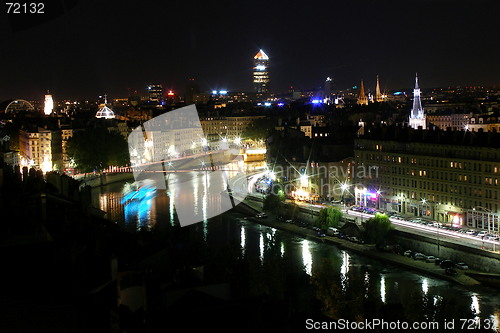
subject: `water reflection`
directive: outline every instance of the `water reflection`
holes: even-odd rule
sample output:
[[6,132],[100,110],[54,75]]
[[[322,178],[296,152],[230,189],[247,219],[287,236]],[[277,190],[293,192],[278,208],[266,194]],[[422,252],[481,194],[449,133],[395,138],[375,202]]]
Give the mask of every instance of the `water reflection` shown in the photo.
[[383,275],[381,275],[380,288],[380,297],[382,302],[385,303],[386,303],[386,291],[385,276]]
[[[359,298],[370,298],[370,291],[377,293],[380,287],[380,299],[384,304],[400,303],[407,304],[412,292],[422,292],[428,300],[430,306],[434,305],[440,307],[445,301],[455,298],[463,309],[471,310],[470,314],[484,318],[493,318],[498,324],[499,313],[496,299],[492,291],[485,292],[475,288],[474,293],[447,282],[389,266],[379,262],[375,263],[369,259],[348,252],[329,245],[306,240],[269,227],[263,227],[252,222],[244,220],[239,214],[230,213],[226,216],[222,216],[206,221],[204,225],[204,240],[209,247],[216,242],[220,245],[226,238],[232,240],[236,247],[240,244],[242,257],[249,258],[254,258],[259,269],[269,269],[268,265],[259,266],[259,259],[262,264],[266,254],[266,260],[280,260],[279,250],[284,262],[292,262],[298,266],[302,264],[307,274],[311,276],[312,272],[313,258],[318,267],[324,258],[331,259],[340,259],[334,263],[336,282],[339,276],[342,289],[348,294],[355,291],[359,292]],[[127,214],[130,220],[148,220],[147,225],[172,224],[174,220],[174,201],[177,197],[174,193],[170,193],[170,199],[164,192],[156,190],[150,200],[150,213],[139,218],[139,206],[135,214],[131,212],[134,200],[126,200],[123,209],[127,209]],[[114,196],[122,200],[122,186],[114,192],[103,193],[100,189],[94,192],[96,205],[100,203],[101,198],[109,199]],[[199,192],[198,200],[202,200],[204,184],[200,183],[197,188]],[[271,251],[266,252],[268,248],[276,250],[276,258],[271,256]],[[129,187],[125,192],[131,195],[136,189]],[[220,228],[221,223],[228,223],[229,228]],[[212,236],[206,239],[209,228]],[[200,236],[200,229],[198,226],[196,235]],[[203,204],[200,201],[198,208],[200,211]],[[234,224],[234,221],[241,221],[241,224]],[[107,208],[111,209],[112,205],[108,203]],[[174,186],[171,190],[176,191]]]
[[341,277],[341,282],[342,290],[345,291],[347,290],[348,275],[347,274],[349,271],[350,264],[349,261],[350,256],[349,255],[346,251],[343,250],[341,251],[342,255],[342,264],[340,269]]
[[425,296],[426,294],[427,296],[428,290],[428,279],[426,278],[425,277],[422,281],[422,290]]
[[241,245],[242,256],[246,255],[245,254],[245,250],[246,246],[245,241],[246,243],[245,231],[246,229],[244,225],[241,226],[240,237],[241,241],[240,245]]
[[367,298],[368,298],[369,294],[369,290],[370,276],[369,272],[365,272],[364,277],[364,282],[365,290],[364,297]]
[[137,219],[138,223],[137,228],[146,227],[151,228],[150,223],[151,219],[150,212],[154,197],[156,194],[156,187],[148,184],[143,184],[136,187],[128,187],[122,198],[121,203],[124,207],[125,223],[134,223]]
[[308,240],[304,239],[302,242],[302,254],[303,262],[305,269],[306,273],[311,276],[312,272],[312,257],[311,252],[310,245]]
[[480,314],[479,301],[479,300],[476,294],[473,294],[471,297],[471,307],[470,307],[473,314],[477,316],[478,315]]
[[264,236],[262,232],[260,234],[259,250],[260,248],[260,257],[261,263],[263,263],[264,257]]

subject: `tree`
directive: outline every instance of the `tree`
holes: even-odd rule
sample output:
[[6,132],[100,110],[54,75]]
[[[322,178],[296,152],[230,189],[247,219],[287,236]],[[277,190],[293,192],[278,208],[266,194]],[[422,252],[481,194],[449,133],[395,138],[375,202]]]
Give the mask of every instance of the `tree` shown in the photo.
[[265,198],[263,204],[263,210],[272,212],[276,214],[280,214],[283,209],[284,202],[285,198],[283,194],[281,193],[276,194],[270,193]]
[[334,207],[327,207],[329,208],[325,208],[321,209],[318,215],[315,220],[315,226],[323,230],[324,231],[328,229],[330,227],[337,227],[340,219],[342,216],[342,214],[340,210]]
[[263,118],[257,119],[252,123],[243,131],[242,136],[247,139],[257,140],[262,139],[266,139],[271,131],[274,127],[274,123],[271,119],[267,118]]
[[292,202],[285,205],[287,206],[285,207],[286,211],[285,215],[293,220],[295,217],[298,213],[299,209],[298,205]]
[[124,166],[130,163],[128,149],[128,145],[125,139],[117,132],[110,131],[106,128],[89,128],[75,133],[67,142],[67,148],[68,156],[74,160],[79,171],[84,172],[100,171],[111,166]]
[[367,220],[365,226],[365,238],[368,243],[374,244],[378,247],[382,247],[386,244],[386,240],[388,236],[394,228],[392,224],[387,215],[378,213],[376,213],[374,217]]

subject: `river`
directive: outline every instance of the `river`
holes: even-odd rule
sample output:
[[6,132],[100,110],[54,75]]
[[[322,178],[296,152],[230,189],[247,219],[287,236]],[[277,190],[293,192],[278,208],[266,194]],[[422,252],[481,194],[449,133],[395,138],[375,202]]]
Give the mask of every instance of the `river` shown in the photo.
[[[275,281],[286,279],[282,274],[293,274],[295,267],[300,267],[298,274],[308,276],[315,291],[307,296],[320,301],[324,313],[328,316],[338,318],[349,315],[338,308],[327,307],[331,302],[341,304],[353,304],[371,302],[378,306],[401,304],[406,310],[405,318],[411,318],[407,311],[419,312],[415,319],[423,318],[423,312],[429,320],[438,318],[455,321],[455,328],[459,328],[463,324],[469,325],[473,321],[460,322],[461,318],[483,322],[483,326],[496,325],[497,332],[500,318],[500,302],[497,290],[482,286],[468,288],[358,255],[327,244],[307,240],[273,228],[256,224],[237,212],[231,211],[188,227],[191,241],[211,250],[206,253],[216,253],[218,249],[225,250],[228,246],[232,248],[222,260],[232,260],[231,256],[252,259],[257,270],[261,270],[258,286],[266,285],[274,293],[283,295],[296,292],[287,288],[288,284],[281,285]],[[127,183],[119,183],[93,189],[93,204],[106,212],[108,218],[119,223],[123,229],[133,233],[139,230],[167,230],[176,224],[174,209],[176,203],[169,199],[167,191],[158,191],[141,207],[130,207],[121,203],[124,194],[131,185]],[[192,202],[194,210],[199,205],[208,205],[201,197]],[[318,297],[318,292],[323,289],[328,291]],[[350,311],[357,315],[354,304]],[[358,295],[354,299],[349,295]]]

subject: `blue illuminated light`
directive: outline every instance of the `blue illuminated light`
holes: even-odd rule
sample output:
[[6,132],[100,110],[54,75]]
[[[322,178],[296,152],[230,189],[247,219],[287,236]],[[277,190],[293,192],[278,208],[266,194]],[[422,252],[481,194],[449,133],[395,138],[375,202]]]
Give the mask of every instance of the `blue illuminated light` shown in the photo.
[[270,107],[271,105],[271,103],[270,102],[266,102],[263,104],[267,107]]
[[315,99],[311,101],[313,104],[317,104],[321,103],[321,100],[317,99]]
[[124,211],[126,222],[134,222],[136,218],[140,225],[146,224],[148,220],[147,216],[151,208],[152,203],[152,199],[155,195],[156,191],[156,187],[152,186],[143,186],[136,190],[132,190],[125,194],[122,199],[120,203],[124,204]]
[[283,107],[284,105],[285,104],[281,102],[277,104],[279,108],[280,107]]
[[221,90],[220,89],[219,94],[224,95],[228,94],[227,93],[227,91],[225,90]]
[[217,93],[217,90],[213,90],[212,93],[214,95],[218,94]]

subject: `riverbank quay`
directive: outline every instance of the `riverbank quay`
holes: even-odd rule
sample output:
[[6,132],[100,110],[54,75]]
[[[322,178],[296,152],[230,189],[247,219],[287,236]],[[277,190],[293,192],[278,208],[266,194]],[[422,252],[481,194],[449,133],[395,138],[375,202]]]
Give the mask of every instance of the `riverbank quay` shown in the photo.
[[75,178],[85,185],[91,186],[92,188],[109,185],[115,183],[130,181],[132,182],[135,181],[134,176],[132,172],[121,172],[119,173],[106,173],[91,175],[84,177]]
[[[273,214],[268,214],[268,218],[258,218],[254,216],[248,217],[249,221],[288,232],[312,241],[328,243],[339,247],[339,248],[354,252],[367,257],[399,266],[425,274],[466,286],[470,287],[482,284],[479,281],[468,275],[463,271],[457,270],[457,276],[446,275],[443,269],[433,263],[428,263],[400,255],[396,253],[386,252],[376,249],[374,245],[354,243],[348,240],[332,236],[319,236],[316,231],[293,224],[278,220]],[[255,203],[244,201],[243,205],[250,207],[256,211],[262,211]]]

